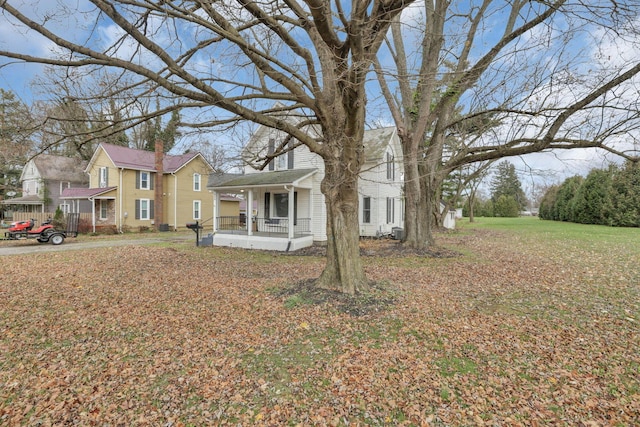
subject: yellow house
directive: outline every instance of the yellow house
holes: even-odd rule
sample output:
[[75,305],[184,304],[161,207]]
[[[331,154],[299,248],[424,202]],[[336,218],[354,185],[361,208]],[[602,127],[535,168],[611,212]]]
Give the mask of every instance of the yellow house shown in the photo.
[[[94,230],[111,227],[119,231],[148,227],[166,231],[186,227],[187,223],[199,221],[206,229],[213,215],[213,198],[206,188],[206,179],[214,169],[199,152],[179,155],[160,154],[157,158],[155,152],[102,143],[95,151],[85,171],[89,176],[90,188],[70,188],[63,191],[62,199],[87,199],[92,202],[92,225]],[[162,180],[156,182],[156,177],[160,172]]]

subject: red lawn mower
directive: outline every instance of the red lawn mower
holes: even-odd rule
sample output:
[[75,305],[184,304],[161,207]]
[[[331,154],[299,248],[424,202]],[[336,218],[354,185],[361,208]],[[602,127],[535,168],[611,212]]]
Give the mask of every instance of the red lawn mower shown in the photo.
[[50,218],[38,227],[34,229],[35,224],[35,220],[33,219],[26,221],[19,221],[12,223],[7,232],[5,232],[5,240],[12,240],[27,239],[31,238],[35,239],[40,243],[45,243],[50,242],[55,245],[58,245],[63,243],[66,236],[65,232],[55,230],[54,226],[51,223],[51,218]]

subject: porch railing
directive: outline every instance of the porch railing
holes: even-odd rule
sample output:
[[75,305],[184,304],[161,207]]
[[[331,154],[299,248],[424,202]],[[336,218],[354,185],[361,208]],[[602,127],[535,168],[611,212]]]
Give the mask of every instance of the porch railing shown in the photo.
[[[288,234],[289,218],[271,218],[253,217],[251,225],[253,234],[259,235],[276,236],[281,237]],[[245,216],[221,216],[217,218],[217,231],[226,234],[248,234],[247,222]],[[311,234],[311,218],[298,218],[294,220],[294,238]]]

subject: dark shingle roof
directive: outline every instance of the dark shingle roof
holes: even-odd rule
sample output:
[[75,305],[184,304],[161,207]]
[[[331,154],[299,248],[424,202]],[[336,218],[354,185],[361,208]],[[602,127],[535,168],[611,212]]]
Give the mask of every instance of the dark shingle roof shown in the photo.
[[247,187],[256,186],[281,185],[290,184],[314,173],[317,169],[294,169],[292,170],[275,171],[246,174],[210,174],[208,181],[207,188],[213,188]]
[[88,177],[84,171],[88,162],[77,158],[45,154],[41,154],[33,159],[33,160],[43,180],[64,181],[79,183],[83,183],[88,181]]

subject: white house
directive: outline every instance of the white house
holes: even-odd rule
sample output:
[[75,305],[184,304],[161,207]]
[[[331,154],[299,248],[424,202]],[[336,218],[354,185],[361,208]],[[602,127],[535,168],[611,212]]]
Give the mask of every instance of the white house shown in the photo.
[[[213,245],[286,251],[300,249],[327,240],[325,200],[320,188],[324,173],[324,163],[318,155],[310,152],[306,146],[301,145],[271,161],[265,170],[256,170],[246,165],[242,174],[210,174],[207,188],[214,194],[214,226]],[[402,192],[403,176],[402,154],[396,128],[390,127],[366,131],[364,137],[366,160],[361,172],[359,182],[360,209],[359,218],[361,236],[375,236],[392,233],[394,229],[403,227],[404,209]],[[243,157],[247,160],[260,157],[275,150],[285,138],[285,133],[261,126],[243,149]],[[239,193],[246,199],[248,207],[257,205],[257,215],[251,214],[239,221],[235,218],[222,217],[219,213],[220,197],[226,193]]]

